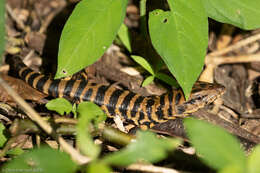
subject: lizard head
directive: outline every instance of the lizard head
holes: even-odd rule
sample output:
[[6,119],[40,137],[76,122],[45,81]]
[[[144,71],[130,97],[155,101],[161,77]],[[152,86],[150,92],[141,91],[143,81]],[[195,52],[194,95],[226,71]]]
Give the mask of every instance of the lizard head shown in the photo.
[[175,108],[177,115],[183,116],[185,114],[191,113],[196,111],[201,108],[213,102],[214,101],[225,92],[225,87],[219,84],[215,84],[203,82],[196,82],[193,87],[190,95],[189,100],[183,102],[176,106]]

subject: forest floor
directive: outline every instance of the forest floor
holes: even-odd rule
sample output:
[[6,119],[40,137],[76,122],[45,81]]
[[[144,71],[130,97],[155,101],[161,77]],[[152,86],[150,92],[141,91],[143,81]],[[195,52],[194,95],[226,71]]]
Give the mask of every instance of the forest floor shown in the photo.
[[[260,30],[248,31],[241,30],[230,25],[218,23],[210,19],[209,40],[208,53],[206,57],[204,71],[201,73],[200,80],[222,84],[226,89],[226,93],[213,104],[192,114],[196,118],[201,119],[222,127],[239,138],[241,143],[246,151],[250,152],[253,147],[260,142],[260,103],[259,96],[260,92],[259,88],[260,74]],[[23,59],[26,64],[35,70],[54,75],[56,70],[59,40],[62,29],[76,2],[75,0],[43,0],[39,1],[23,0],[6,0],[7,4],[7,18],[6,23],[8,44],[6,50],[9,55],[19,54]],[[95,63],[84,70],[89,78],[99,83],[112,84],[122,88],[127,88],[132,91],[144,95],[160,95],[167,91],[165,84],[160,84],[156,81],[145,87],[141,87],[142,82],[147,74],[129,57],[129,53],[121,46],[113,44],[103,56]],[[9,66],[4,64],[0,69],[3,77],[25,100],[29,100],[30,104],[43,116],[59,117],[44,108],[43,103],[46,103],[46,95],[36,91],[20,80],[7,76]],[[176,152],[163,161],[156,164],[158,166],[171,168],[193,172],[215,172],[209,168],[198,160],[194,152],[185,154],[180,151]],[[10,106],[14,108],[18,106],[4,90],[0,89],[1,112],[0,121],[4,123],[6,127],[11,126],[18,119],[24,119],[23,115],[19,115],[15,112],[4,110],[5,105]],[[177,136],[186,139],[184,130],[181,119],[176,119],[160,124],[152,129],[158,133],[173,136]],[[136,1],[129,1],[125,23],[130,29],[133,36],[138,35],[139,22],[140,18],[138,4]],[[35,144],[34,135],[25,133],[12,145],[19,146],[24,149],[32,148]],[[138,51],[144,49],[137,39],[134,52],[142,54]],[[47,143],[56,148],[57,143],[49,138],[46,138]],[[4,163],[10,159],[3,157],[0,162]],[[73,143],[73,139],[68,138],[67,140]],[[191,148],[188,144],[184,148]],[[124,171],[119,169],[118,172]]]

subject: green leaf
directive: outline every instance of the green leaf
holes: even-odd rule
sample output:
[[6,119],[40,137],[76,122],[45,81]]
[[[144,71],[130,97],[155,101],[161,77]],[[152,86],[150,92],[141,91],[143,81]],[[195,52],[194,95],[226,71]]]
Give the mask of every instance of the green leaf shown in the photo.
[[255,29],[260,27],[260,21],[259,23],[260,13],[259,8],[260,4],[260,0],[227,0],[229,1],[223,0],[201,0],[204,4],[206,10],[209,17],[214,19],[220,22],[231,24],[244,29]]
[[130,34],[128,30],[128,28],[123,22],[118,32],[118,35],[120,39],[123,43],[129,52],[132,52],[131,45],[131,41]]
[[168,151],[172,150],[177,147],[180,143],[180,141],[175,139],[158,139],[153,133],[146,131],[139,131],[137,134],[137,138],[135,142],[133,142],[130,144],[125,148],[115,153],[108,155],[103,158],[103,162],[107,164],[110,164],[120,166],[125,166],[136,162],[139,160],[145,160],[149,162],[156,162],[166,157]]
[[81,102],[78,106],[77,111],[79,114],[79,116],[84,115],[84,116],[89,115],[86,118],[87,122],[94,122],[95,127],[96,126],[100,123],[106,120],[106,118],[107,118],[105,114],[100,107],[95,104],[91,102]]
[[48,110],[50,110],[58,112],[60,115],[64,115],[64,113],[68,114],[69,113],[72,111],[72,107],[71,103],[67,100],[63,98],[57,98],[55,99],[54,99],[50,101],[45,105]]
[[260,159],[260,145],[257,145],[253,150],[249,156],[248,159],[247,166],[248,170],[247,173],[259,173],[260,171],[260,167],[259,163]]
[[144,81],[143,80],[142,87],[144,87],[148,85],[152,82],[153,82],[154,78],[155,77],[151,75],[152,76],[147,77]]
[[16,147],[12,149],[7,151],[6,154],[11,155],[20,155],[24,153],[24,150],[20,149],[22,148]]
[[159,72],[155,74],[156,78],[157,78],[168,84],[177,88],[179,87],[179,85],[176,80],[172,77],[166,74]]
[[7,139],[4,134],[5,127],[1,122],[0,125],[0,148],[4,146],[5,142],[7,141]]
[[62,33],[59,46],[58,61],[58,65],[57,72],[55,78],[58,78],[70,75],[93,63],[104,54],[104,53],[112,43],[116,36],[125,16],[127,3],[127,0],[83,0],[78,3],[65,25]]
[[242,168],[237,165],[228,165],[228,166],[224,168],[217,172],[220,173],[244,173],[242,169],[240,169]]
[[218,127],[196,119],[187,118],[184,122],[185,127],[188,135],[192,143],[199,154],[202,155],[201,159],[205,161],[211,167],[219,170],[224,168],[230,165],[234,165],[240,167],[243,171],[245,168],[245,164],[246,162],[245,155],[241,149],[238,141],[231,135],[222,129]]
[[6,42],[5,37],[6,37],[5,32],[5,0],[1,0],[0,3],[0,62],[2,62],[2,56],[4,52],[5,48],[5,40]]
[[42,148],[32,150],[21,155],[4,165],[1,172],[16,172],[16,170],[19,170],[19,172],[41,172],[56,173],[58,169],[58,173],[70,173],[76,171],[77,165],[71,160],[69,155],[65,153],[61,152],[57,150],[54,150],[48,147],[40,147]]
[[79,114],[79,120],[77,126],[77,142],[80,149],[83,153],[90,157],[94,159],[99,155],[101,149],[100,148],[98,145],[95,145],[89,132],[89,128],[90,124],[93,120],[98,119],[99,116],[103,116],[104,118],[104,113],[98,106],[93,103],[89,102],[84,102],[80,103],[77,110]]
[[147,60],[140,56],[137,56],[133,55],[130,57],[132,57],[135,62],[136,62],[149,72],[150,74],[154,75],[154,71],[152,67]]
[[208,22],[206,14],[203,5],[200,0],[193,0],[188,3],[184,0],[168,0],[170,7],[171,11],[155,10],[149,14],[149,30],[153,46],[163,59],[166,64],[171,72],[175,77],[182,88],[184,92],[187,100],[193,85],[197,79],[199,75],[202,70],[204,63],[204,58],[206,54],[206,50],[208,43]]
[[102,163],[97,163],[93,162],[95,163],[90,163],[87,168],[87,173],[109,173],[113,171],[106,165]]

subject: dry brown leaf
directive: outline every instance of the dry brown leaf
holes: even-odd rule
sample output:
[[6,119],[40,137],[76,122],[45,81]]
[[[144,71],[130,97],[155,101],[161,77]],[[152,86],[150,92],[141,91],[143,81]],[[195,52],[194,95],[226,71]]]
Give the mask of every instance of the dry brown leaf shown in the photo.
[[[48,96],[47,95],[38,91],[35,89],[31,87],[23,81],[21,80],[7,75],[1,74],[1,78],[5,80],[20,96],[26,100],[30,100],[39,102],[40,103],[44,103],[46,102],[44,98]],[[15,103],[5,90],[1,87],[0,88],[0,101],[4,102]]]

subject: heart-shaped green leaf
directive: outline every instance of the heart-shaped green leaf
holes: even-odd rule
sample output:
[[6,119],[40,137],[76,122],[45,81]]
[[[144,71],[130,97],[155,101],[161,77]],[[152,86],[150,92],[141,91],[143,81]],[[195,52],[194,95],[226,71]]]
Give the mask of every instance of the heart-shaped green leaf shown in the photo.
[[126,8],[128,0],[81,0],[76,7],[66,23],[61,36],[59,48],[58,59],[58,67],[57,72],[55,78],[58,78],[70,75],[93,63],[104,54],[107,49],[112,43],[122,23],[125,16]]
[[203,5],[200,0],[193,0],[188,3],[184,0],[168,0],[170,7],[171,11],[155,10],[149,14],[149,29],[152,42],[153,45],[164,61],[173,75],[174,75],[182,88],[185,94],[186,98],[188,97],[192,87],[194,83],[197,79],[203,67],[207,44],[208,36],[208,25],[206,13],[204,9]]
[[70,102],[64,98],[58,98],[54,99],[50,101],[45,105],[48,110],[56,111],[57,112],[61,115],[64,115],[64,113],[68,114],[69,113],[72,111],[72,106]]

